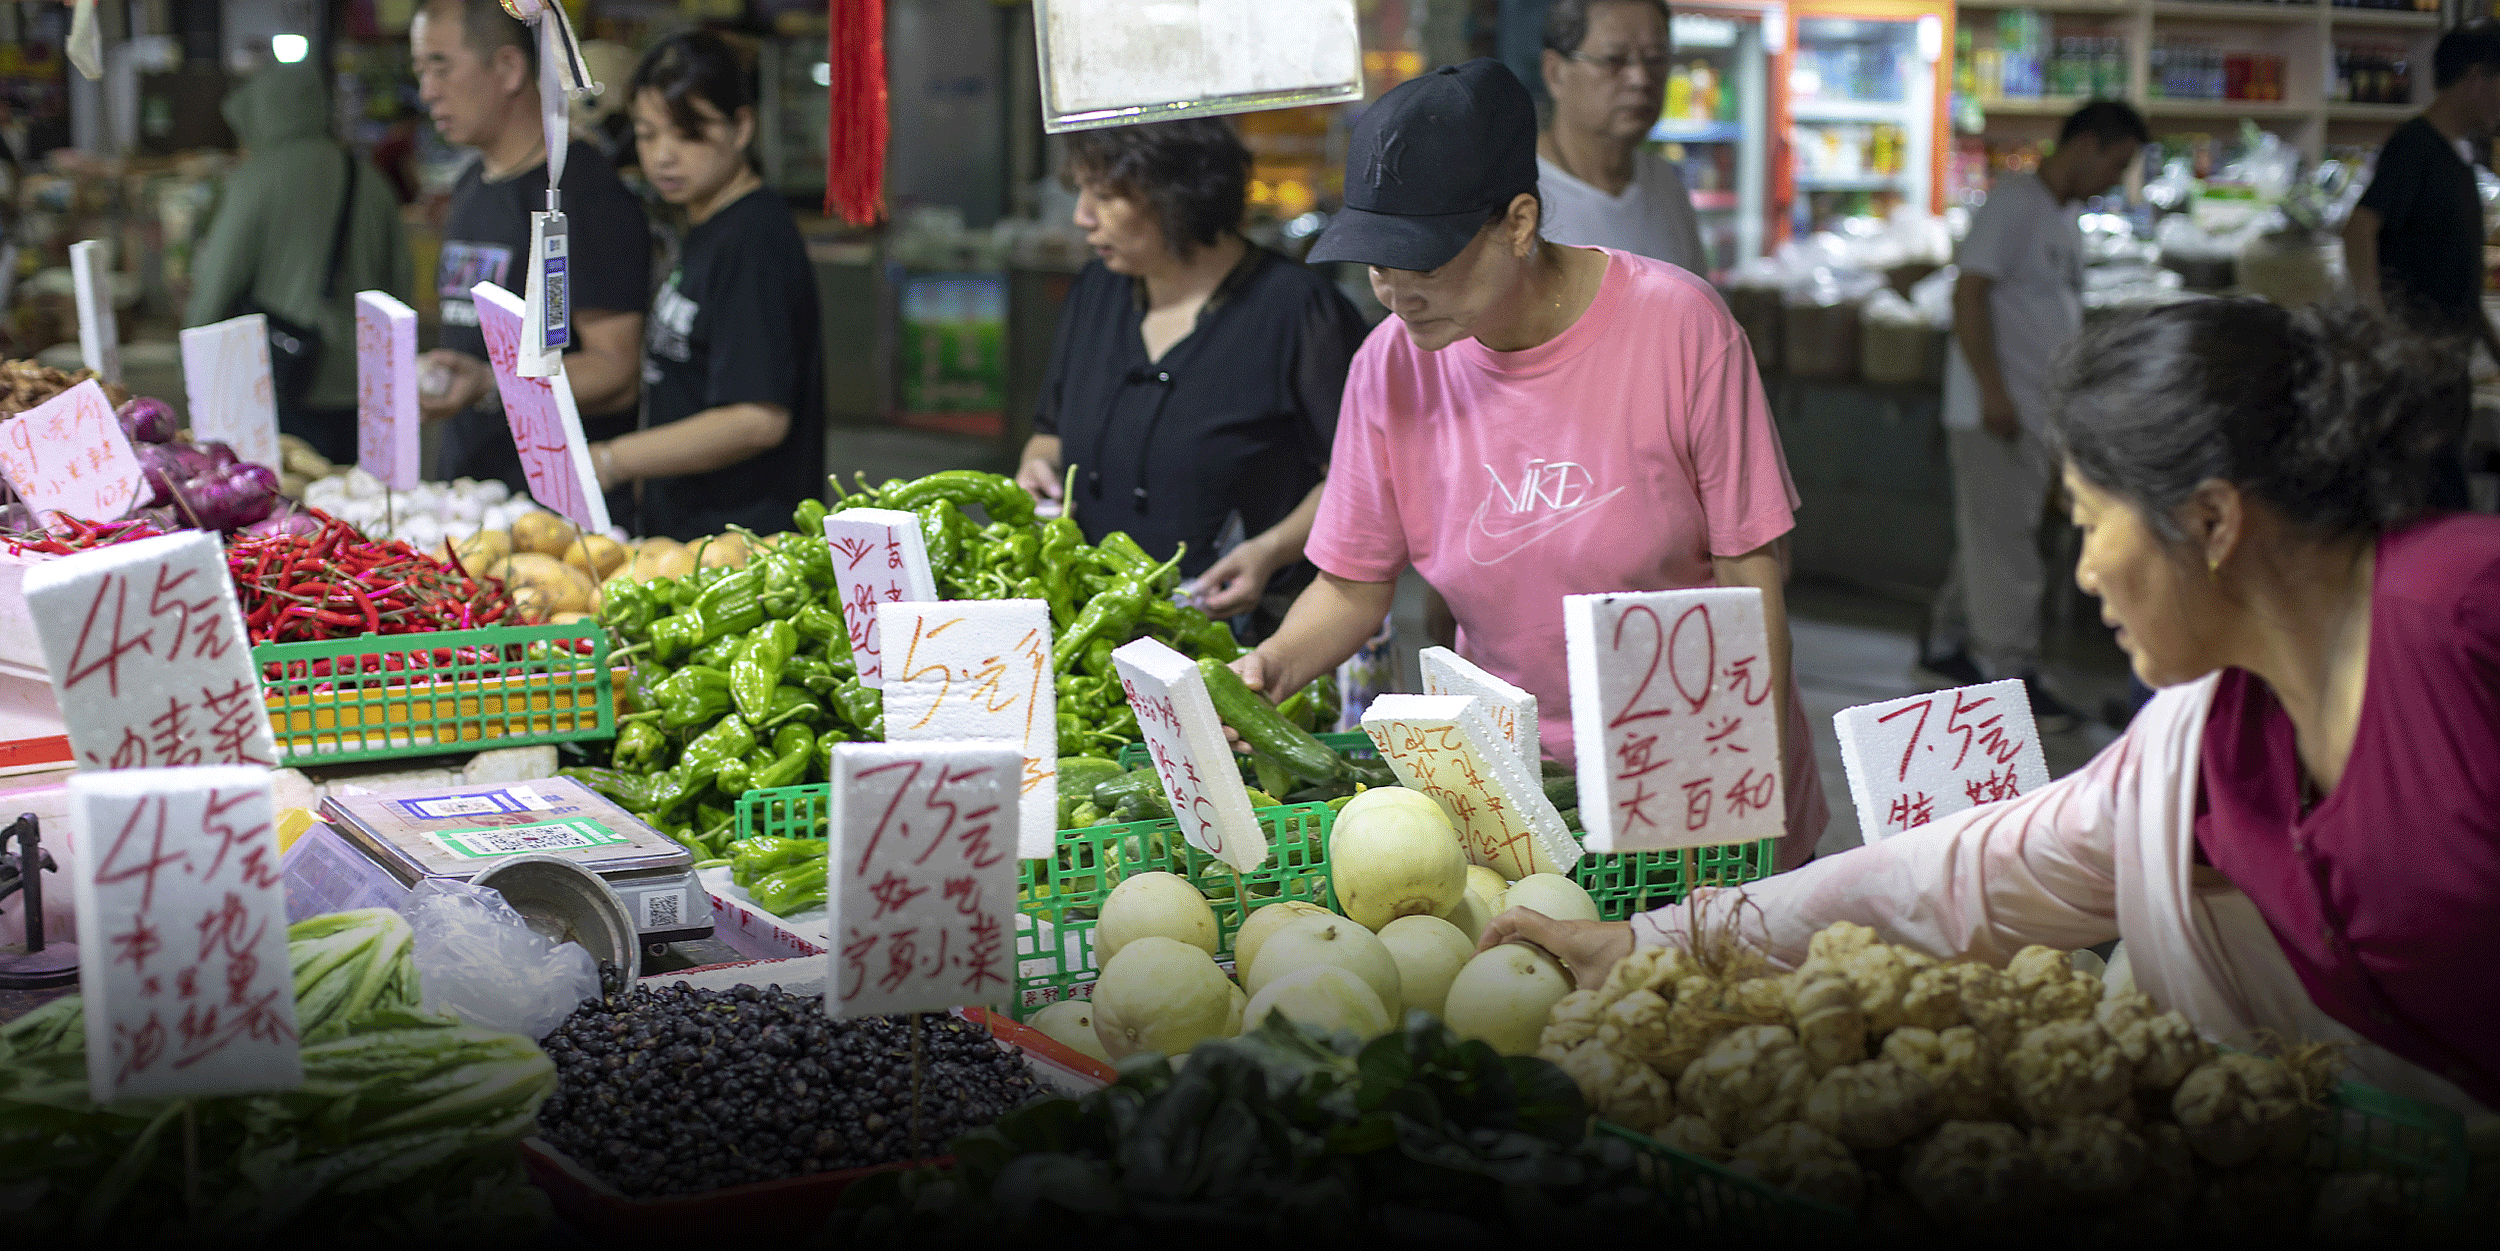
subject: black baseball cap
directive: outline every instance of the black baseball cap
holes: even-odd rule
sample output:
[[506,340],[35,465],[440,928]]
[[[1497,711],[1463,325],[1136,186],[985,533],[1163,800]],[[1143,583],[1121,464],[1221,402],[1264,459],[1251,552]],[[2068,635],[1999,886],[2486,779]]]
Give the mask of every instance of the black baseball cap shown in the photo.
[[1518,78],[1499,61],[1481,57],[1460,65],[1445,66],[1396,86],[1365,110],[1351,135],[1345,175],[1345,204],[1306,258],[1313,262],[1342,261],[1403,270],[1426,271],[1438,268],[1460,253],[1483,227],[1493,209],[1537,188],[1535,104]]

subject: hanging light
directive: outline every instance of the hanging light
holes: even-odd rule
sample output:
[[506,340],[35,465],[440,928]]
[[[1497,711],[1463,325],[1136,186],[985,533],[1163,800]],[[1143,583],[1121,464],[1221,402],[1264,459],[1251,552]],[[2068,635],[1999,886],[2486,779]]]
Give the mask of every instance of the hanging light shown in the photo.
[[303,61],[309,53],[309,40],[301,34],[282,33],[271,36],[270,45],[273,58],[280,63],[292,64]]

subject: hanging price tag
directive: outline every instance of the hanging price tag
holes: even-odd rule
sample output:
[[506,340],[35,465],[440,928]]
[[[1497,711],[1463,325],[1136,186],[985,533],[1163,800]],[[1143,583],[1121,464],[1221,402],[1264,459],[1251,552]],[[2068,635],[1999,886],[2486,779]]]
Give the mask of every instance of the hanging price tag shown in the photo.
[[2050,780],[2026,692],[2020,679],[2005,680],[1846,709],[1835,715],[1834,725],[1864,840],[1872,842],[1980,804],[2009,799],[2044,786]]
[[1613,852],[1724,844],[1780,836],[1784,830],[1784,797],[1776,728],[1785,706],[1772,687],[1760,591],[1750,587],[1566,596],[1563,604],[1579,779],[1580,812],[1589,850]]
[[1517,750],[1532,775],[1542,776],[1541,736],[1537,697],[1469,662],[1448,648],[1436,647],[1421,650],[1419,657],[1425,694],[1472,696],[1483,699],[1499,733]]
[[524,322],[515,369],[522,377],[550,377],[562,374],[561,358],[569,342],[568,228],[565,214],[553,211],[532,213],[531,263],[527,273]]
[[851,508],[827,517],[824,525],[857,675],[864,686],[882,687],[884,679],[877,606],[882,603],[936,601],[938,597],[922,531],[916,515],[902,510]]
[[1048,605],[1038,600],[967,601],[889,602],[878,605],[878,622],[886,661],[883,714],[887,742],[987,742],[1014,745],[1024,758],[1019,812],[1012,824],[1018,856],[1034,859],[1050,855],[1055,842],[1057,807],[1057,725]]
[[610,525],[605,499],[599,489],[572,392],[560,369],[551,377],[528,377],[516,371],[523,344],[524,309],[520,300],[491,282],[472,287],[474,306],[531,497],[592,533],[604,533]]
[[73,864],[89,1094],[98,1104],[133,1097],[176,1097],[288,1090],[302,1085],[303,1076],[269,773],[266,769],[229,766],[77,773],[67,783],[73,837],[82,853]]
[[1185,841],[1245,873],[1263,867],[1272,856],[1268,841],[1243,788],[1235,753],[1231,751],[1196,662],[1153,639],[1137,639],[1113,651],[1112,658]]
[[137,504],[144,488],[144,472],[99,383],[89,379],[0,425],[0,473],[45,523],[64,515],[85,520],[114,520],[123,517]]
[[112,300],[112,289],[101,243],[91,239],[70,245],[70,261],[83,364],[107,381],[119,384],[122,380],[117,321]]
[[838,1017],[944,1010],[958,1005],[1003,1003],[1013,992],[1013,944],[1017,899],[1015,808],[1022,762],[1016,749],[998,743],[840,743],[833,749],[828,877],[828,1014]]
[[382,291],[365,291],[357,294],[358,428],[358,465],[393,490],[413,490],[421,481],[419,413],[416,370],[416,317],[413,309]]
[[274,473],[283,471],[266,318],[256,313],[178,332],[191,431],[196,442],[218,441],[228,444],[242,461],[263,465]]
[[1513,880],[1535,872],[1568,873],[1582,851],[1542,789],[1539,772],[1523,765],[1516,748],[1499,732],[1490,705],[1479,697],[1390,694],[1377,697],[1368,706],[1361,726],[1405,787],[1433,796],[1449,814],[1473,863],[1492,868]]

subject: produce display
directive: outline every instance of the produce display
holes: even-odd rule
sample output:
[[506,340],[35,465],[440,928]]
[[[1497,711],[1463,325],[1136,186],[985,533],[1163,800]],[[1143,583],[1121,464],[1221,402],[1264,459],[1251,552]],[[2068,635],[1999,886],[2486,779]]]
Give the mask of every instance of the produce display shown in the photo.
[[2403,1217],[2392,1179],[2372,1172],[2321,1176],[2302,1164],[2340,1060],[2329,1048],[2296,1048],[2280,1058],[2216,1051],[2176,1012],[2159,1012],[2143,993],[2107,987],[2051,947],[2026,947],[2007,967],[1943,962],[1881,943],[1867,928],[1841,922],[1816,935],[1804,965],[1775,975],[1739,945],[1706,931],[1687,949],[1645,946],[1620,962],[1602,987],[1576,989],[1554,1003],[1537,1051],[1575,1078],[1599,1115],[1804,1196],[1859,1213],[1871,1229],[1890,1236],[1929,1238],[1980,1232],[2052,1234],[2086,1221],[2105,1233],[2166,1237],[2186,1232],[2229,1238],[2394,1232],[2371,1222]]
[[[556,1066],[556,1090],[539,1113],[546,1140],[630,1197],[674,1194],[910,1160],[914,1143],[911,1017],[829,1019],[820,996],[799,996],[776,986],[698,991],[681,983],[666,989],[641,988],[604,1000],[586,1000],[545,1042]],[[922,1016],[919,1141],[923,1159],[951,1140],[1035,1099],[1040,1094],[1023,1054],[998,1043],[985,1029],[947,1014]]]
[[[546,1201],[522,1180],[515,1144],[535,1131],[538,1107],[556,1085],[554,1065],[528,1038],[471,1028],[422,1012],[409,926],[394,913],[379,909],[311,917],[288,930],[306,1084],[286,1094],[178,1099],[124,1099],[102,1107],[89,1101],[81,998],[60,998],[0,1028],[0,1193],[10,1194],[10,1234],[29,1243],[100,1238],[152,1243],[180,1235],[227,1240],[302,1239],[382,1232],[508,1236],[544,1225]],[[198,1213],[187,1212],[182,1115],[188,1108],[196,1119]]]
[[482,531],[510,531],[520,517],[547,512],[525,494],[516,495],[503,481],[459,478],[449,483],[423,482],[407,491],[389,491],[379,479],[360,468],[333,466],[308,447],[289,446],[285,454],[289,495],[354,525],[371,539],[399,539],[420,550],[431,550],[448,540],[456,543]]
[[345,521],[314,511],[296,515],[304,524],[269,534],[238,536],[227,545],[227,559],[251,641],[255,644],[469,629],[500,623],[515,615],[517,596],[507,595],[501,578],[473,576],[455,563],[434,558],[402,542],[370,540]]
[[66,371],[42,365],[34,360],[15,359],[0,362],[0,419],[47,402],[84,381],[97,380],[110,401],[118,405],[132,398],[126,390],[89,369]]

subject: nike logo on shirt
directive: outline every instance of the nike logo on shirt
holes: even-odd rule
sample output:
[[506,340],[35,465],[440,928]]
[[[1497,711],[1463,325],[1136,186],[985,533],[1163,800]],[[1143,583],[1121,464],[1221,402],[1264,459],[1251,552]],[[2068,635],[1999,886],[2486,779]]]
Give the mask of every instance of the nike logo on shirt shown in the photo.
[[[1477,508],[1467,534],[1468,559],[1480,566],[1504,562],[1559,528],[1584,518],[1625,489],[1621,486],[1599,493],[1591,471],[1577,462],[1546,462],[1540,458],[1527,461],[1514,484],[1505,482],[1501,473],[1489,464],[1483,466],[1493,485]],[[1497,549],[1479,547],[1480,538]]]

